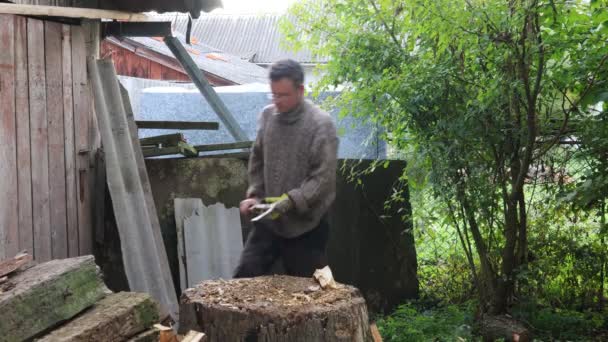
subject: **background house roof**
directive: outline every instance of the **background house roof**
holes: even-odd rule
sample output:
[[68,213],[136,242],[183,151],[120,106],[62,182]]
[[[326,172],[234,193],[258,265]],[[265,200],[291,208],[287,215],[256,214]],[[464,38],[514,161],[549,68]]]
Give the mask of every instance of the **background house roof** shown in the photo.
[[[200,69],[207,73],[211,74],[237,84],[256,83],[263,83],[267,81],[267,70],[253,63],[248,62],[241,59],[237,56],[225,53],[220,50],[205,44],[197,42],[190,45],[186,45],[184,36],[180,34],[175,34],[178,39],[184,46]],[[121,38],[109,37],[108,40],[113,43],[120,46],[134,48],[145,48],[163,55],[170,59],[175,60],[174,56],[162,39],[146,37],[137,37]]]
[[[323,63],[328,61],[327,57],[313,55],[310,51],[303,49],[297,52],[282,48],[281,45],[284,38],[279,29],[280,20],[286,15],[276,14],[252,15],[242,15],[226,14],[222,15],[212,14],[204,14],[192,22],[192,35],[207,44],[255,63],[263,64],[270,63],[283,58],[290,58],[302,63]],[[185,35],[187,29],[188,17],[182,14],[167,14],[158,16],[159,20],[172,21],[175,30]]]

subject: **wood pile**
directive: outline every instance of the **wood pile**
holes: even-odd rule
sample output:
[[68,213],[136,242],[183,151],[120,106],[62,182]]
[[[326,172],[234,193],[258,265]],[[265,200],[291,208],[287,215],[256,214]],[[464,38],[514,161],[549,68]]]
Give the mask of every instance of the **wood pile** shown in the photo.
[[269,342],[282,341],[296,342],[319,341],[373,341],[374,337],[370,328],[365,300],[357,289],[351,286],[336,284],[323,288],[313,278],[302,278],[286,276],[265,276],[253,278],[205,281],[193,288],[185,290],[180,300],[180,332],[192,329],[204,332],[211,341],[265,341]]
[[[158,304],[146,294],[130,292],[113,293],[107,289],[102,280],[100,272],[94,261],[93,255],[59,260],[55,260],[35,265],[28,254],[21,254],[0,263],[0,342],[32,340],[43,341],[125,341],[142,342],[149,341],[178,342],[186,339],[173,334],[172,330],[156,324],[160,321]],[[203,337],[189,341],[201,341]]]

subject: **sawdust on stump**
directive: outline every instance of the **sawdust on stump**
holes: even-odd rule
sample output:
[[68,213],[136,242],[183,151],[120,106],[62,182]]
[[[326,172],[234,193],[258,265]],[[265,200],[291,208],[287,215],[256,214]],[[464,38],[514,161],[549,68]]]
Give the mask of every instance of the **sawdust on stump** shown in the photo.
[[212,341],[371,341],[366,304],[357,288],[339,284],[337,289],[321,289],[313,279],[284,276],[265,276],[243,279],[206,281],[193,288],[186,290],[182,295],[180,307],[180,330],[192,329],[204,332]]

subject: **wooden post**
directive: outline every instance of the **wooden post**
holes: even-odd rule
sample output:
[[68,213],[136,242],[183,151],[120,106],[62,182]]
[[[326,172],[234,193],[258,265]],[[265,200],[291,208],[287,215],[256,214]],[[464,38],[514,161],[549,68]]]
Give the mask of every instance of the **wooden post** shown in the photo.
[[218,130],[220,125],[216,122],[208,122],[186,121],[154,121],[136,120],[136,124],[139,129],[167,129],[190,130]]

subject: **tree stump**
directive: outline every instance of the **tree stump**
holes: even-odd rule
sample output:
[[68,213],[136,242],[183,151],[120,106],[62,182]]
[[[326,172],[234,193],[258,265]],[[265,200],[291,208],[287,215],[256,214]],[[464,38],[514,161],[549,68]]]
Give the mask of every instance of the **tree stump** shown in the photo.
[[193,288],[188,289],[182,294],[180,308],[180,333],[191,329],[204,332],[210,341],[264,341],[268,342],[287,341],[291,342],[326,341],[372,341],[366,304],[358,289],[351,286],[339,284],[337,289],[321,289],[313,279],[284,276],[266,276],[253,278],[236,279],[228,281],[220,280],[206,281]]

